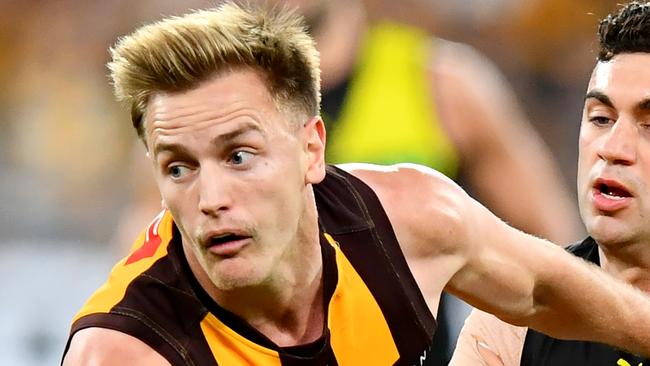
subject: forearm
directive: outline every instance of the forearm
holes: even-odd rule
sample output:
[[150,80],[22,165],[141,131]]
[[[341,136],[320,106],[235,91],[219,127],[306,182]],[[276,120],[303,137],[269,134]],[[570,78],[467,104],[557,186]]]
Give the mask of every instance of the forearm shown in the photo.
[[650,299],[637,289],[615,279],[597,267],[569,254],[560,247],[549,242],[526,234],[507,226],[478,204],[463,213],[472,223],[469,236],[464,240],[472,244],[466,247],[464,254],[469,260],[452,278],[448,289],[476,307],[496,315],[508,323],[530,327],[556,338],[594,341],[608,344],[648,356],[650,352]]
[[527,325],[542,332],[561,339],[575,339],[602,342],[646,356],[650,356],[650,300],[640,291],[610,276],[597,267],[565,253],[559,248],[552,248],[541,256],[540,263],[546,263],[548,269],[540,271],[533,294],[535,310]]

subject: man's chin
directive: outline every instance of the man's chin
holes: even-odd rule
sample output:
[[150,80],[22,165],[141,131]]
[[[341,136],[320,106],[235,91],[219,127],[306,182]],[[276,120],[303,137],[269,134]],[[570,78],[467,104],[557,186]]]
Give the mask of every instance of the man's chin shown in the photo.
[[214,266],[210,272],[210,278],[216,288],[221,291],[230,291],[243,288],[253,287],[261,283],[260,276],[254,268],[248,265],[238,258],[232,258],[228,259],[222,259],[219,263]]
[[587,224],[587,229],[590,235],[600,246],[613,248],[618,246],[622,243],[627,242],[630,235],[630,230],[619,220],[612,217],[599,217],[588,225]]

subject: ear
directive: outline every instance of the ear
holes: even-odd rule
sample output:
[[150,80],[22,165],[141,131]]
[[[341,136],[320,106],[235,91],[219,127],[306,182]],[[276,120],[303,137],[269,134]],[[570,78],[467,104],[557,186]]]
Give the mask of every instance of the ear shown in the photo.
[[316,184],[323,180],[325,176],[325,157],[326,133],[324,123],[320,116],[314,116],[305,123],[303,127],[303,147],[306,158],[306,163],[305,184]]

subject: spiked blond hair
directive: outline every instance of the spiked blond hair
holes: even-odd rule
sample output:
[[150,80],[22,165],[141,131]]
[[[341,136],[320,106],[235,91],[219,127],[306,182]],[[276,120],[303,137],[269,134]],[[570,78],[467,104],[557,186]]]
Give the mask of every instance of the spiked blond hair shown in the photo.
[[112,59],[108,64],[116,98],[130,106],[132,122],[139,136],[144,139],[143,118],[149,96],[158,91],[173,92],[191,89],[210,77],[239,68],[250,68],[260,71],[265,78],[269,91],[279,108],[285,107],[304,112],[311,116],[319,114],[320,96],[320,81],[319,58],[314,41],[307,33],[302,18],[295,13],[284,8],[259,8],[227,2],[213,9],[196,11],[179,17],[171,17],[142,27],[122,38],[110,50]]

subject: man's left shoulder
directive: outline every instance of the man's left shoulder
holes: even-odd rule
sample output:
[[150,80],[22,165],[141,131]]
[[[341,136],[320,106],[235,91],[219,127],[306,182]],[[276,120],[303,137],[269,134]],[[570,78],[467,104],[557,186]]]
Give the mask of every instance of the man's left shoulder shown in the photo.
[[453,240],[462,237],[451,232],[463,229],[464,212],[468,209],[469,197],[456,183],[436,170],[424,166],[413,164],[399,164],[387,166],[364,164],[344,164],[339,167],[361,180],[371,188],[376,193],[394,228],[402,246],[411,242],[418,247],[432,247],[426,243],[437,242],[436,248],[445,248],[444,242],[452,244]]
[[432,168],[417,164],[407,163],[403,163],[391,165],[382,165],[362,163],[347,163],[336,166],[361,180],[372,188],[381,196],[388,196],[392,194],[397,194],[404,198],[410,193],[418,193],[413,190],[417,187],[421,193],[428,193],[427,189],[456,191],[457,194],[462,192],[455,182],[443,174]]
[[445,203],[452,204],[452,202],[436,202],[440,200],[452,200],[465,199],[466,193],[454,181],[434,169],[421,165],[409,163],[404,163],[392,165],[379,165],[360,163],[352,163],[337,166],[361,180],[373,189],[382,201],[387,200],[400,207],[404,204],[422,206],[434,203]]

